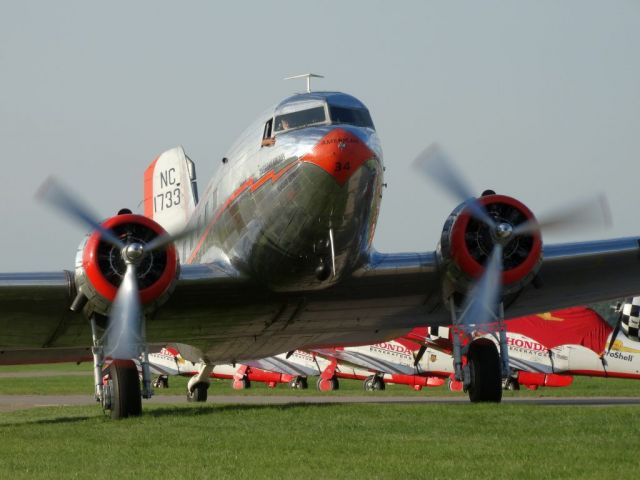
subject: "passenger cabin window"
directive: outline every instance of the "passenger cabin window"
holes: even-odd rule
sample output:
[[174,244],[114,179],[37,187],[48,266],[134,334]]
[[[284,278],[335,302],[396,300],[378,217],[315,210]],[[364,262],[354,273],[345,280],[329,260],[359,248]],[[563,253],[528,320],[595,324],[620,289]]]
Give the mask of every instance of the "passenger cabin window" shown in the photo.
[[333,124],[339,124],[341,123],[348,124],[360,127],[375,129],[369,111],[363,108],[359,109],[334,106],[329,106],[330,117]]
[[273,136],[272,135],[272,131],[273,119],[269,119],[265,124],[262,141],[261,144],[262,147],[267,146],[271,146],[275,144],[275,140]]
[[319,106],[306,110],[299,111],[277,116],[275,119],[275,132],[280,132],[292,129],[299,128],[324,123],[326,120],[325,110],[323,106]]

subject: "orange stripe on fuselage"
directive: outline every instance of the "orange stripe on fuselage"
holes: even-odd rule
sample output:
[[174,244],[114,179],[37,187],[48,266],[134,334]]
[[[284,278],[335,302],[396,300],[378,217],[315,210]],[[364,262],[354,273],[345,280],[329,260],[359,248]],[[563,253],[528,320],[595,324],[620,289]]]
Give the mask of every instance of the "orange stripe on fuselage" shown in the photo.
[[156,164],[159,158],[159,155],[149,166],[145,171],[144,176],[144,216],[153,219],[153,178]]
[[219,219],[224,212],[245,190],[249,189],[254,192],[269,180],[275,183],[290,169],[298,162],[297,160],[291,162],[276,173],[275,170],[271,170],[254,182],[253,178],[250,178],[241,184],[232,194],[218,210],[200,238],[194,250],[189,257],[186,263],[191,264],[200,250],[204,242],[214,225]]

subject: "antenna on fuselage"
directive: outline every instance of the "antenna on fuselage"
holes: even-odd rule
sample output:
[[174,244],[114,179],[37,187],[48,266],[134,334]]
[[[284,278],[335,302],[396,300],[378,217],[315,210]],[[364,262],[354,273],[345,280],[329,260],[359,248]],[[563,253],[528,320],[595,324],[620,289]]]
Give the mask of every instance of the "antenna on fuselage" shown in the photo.
[[306,89],[307,93],[311,93],[310,84],[310,79],[313,78],[324,78],[324,76],[316,74],[310,73],[306,73],[308,74],[304,74],[287,77],[283,80],[288,80],[302,78],[306,78]]

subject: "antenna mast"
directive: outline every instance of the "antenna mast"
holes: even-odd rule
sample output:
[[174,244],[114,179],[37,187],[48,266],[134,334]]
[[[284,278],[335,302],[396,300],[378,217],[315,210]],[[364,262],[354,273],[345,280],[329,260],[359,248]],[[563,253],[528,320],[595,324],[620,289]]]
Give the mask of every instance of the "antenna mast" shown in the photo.
[[306,78],[306,88],[307,94],[311,92],[310,84],[310,80],[312,77],[315,78],[324,78],[324,76],[312,73],[305,73],[307,74],[303,74],[287,77],[284,80],[296,79],[301,78]]

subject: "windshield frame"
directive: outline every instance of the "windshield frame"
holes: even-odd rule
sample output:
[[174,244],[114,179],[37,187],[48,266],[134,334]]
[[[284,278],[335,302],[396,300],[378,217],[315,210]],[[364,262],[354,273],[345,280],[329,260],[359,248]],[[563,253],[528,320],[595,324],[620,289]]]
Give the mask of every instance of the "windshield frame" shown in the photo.
[[[274,135],[312,126],[325,125],[331,124],[330,123],[328,108],[326,101],[321,104],[317,105],[306,108],[289,112],[276,114],[273,118],[274,120],[273,129]],[[278,120],[283,117],[291,115],[299,114],[299,113],[317,109],[321,108],[324,115],[324,120],[322,121],[310,123],[292,127],[285,129],[278,129]]]
[[[356,107],[337,105],[328,105],[328,109],[329,117],[331,124],[336,125],[349,125],[360,128],[367,128],[375,131],[375,126],[369,110],[365,107],[356,108]],[[332,114],[332,109],[339,109],[347,111],[360,112],[366,112],[370,125],[361,125],[359,124],[341,121],[335,121]]]

